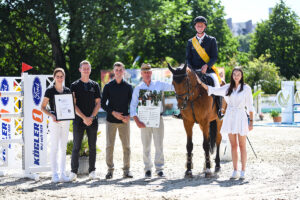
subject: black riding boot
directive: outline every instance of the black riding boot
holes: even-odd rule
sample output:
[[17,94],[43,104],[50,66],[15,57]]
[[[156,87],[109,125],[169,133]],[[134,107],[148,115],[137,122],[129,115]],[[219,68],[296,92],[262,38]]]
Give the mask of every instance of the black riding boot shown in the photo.
[[219,119],[222,120],[224,116],[224,114],[222,112],[222,103],[223,97],[221,96],[215,96],[215,98],[217,109],[217,114]]
[[183,119],[181,113],[177,114],[173,114],[173,117],[177,119]]

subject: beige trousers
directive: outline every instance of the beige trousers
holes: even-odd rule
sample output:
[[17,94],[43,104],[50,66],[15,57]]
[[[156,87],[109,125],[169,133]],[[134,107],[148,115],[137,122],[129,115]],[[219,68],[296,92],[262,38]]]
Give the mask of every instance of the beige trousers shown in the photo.
[[151,148],[152,136],[153,138],[155,150],[155,157],[154,162],[156,170],[156,174],[157,173],[163,170],[164,162],[163,144],[164,134],[164,126],[163,119],[161,116],[160,121],[160,126],[157,128],[141,128],[141,136],[143,147],[143,159],[145,167],[144,168],[145,171],[151,170],[152,166],[153,166],[151,158]]
[[128,172],[130,167],[130,156],[131,152],[130,147],[130,122],[126,123],[111,123],[107,121],[106,122],[106,162],[108,167],[108,171],[114,172],[113,171],[114,169],[113,156],[115,141],[116,133],[118,129],[120,139],[123,147],[123,168],[124,172]]

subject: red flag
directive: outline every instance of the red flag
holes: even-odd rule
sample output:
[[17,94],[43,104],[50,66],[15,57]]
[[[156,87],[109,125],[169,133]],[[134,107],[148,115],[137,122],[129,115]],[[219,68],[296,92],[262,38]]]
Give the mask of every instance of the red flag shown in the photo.
[[29,70],[33,68],[33,67],[23,62],[22,63],[22,72],[28,71]]

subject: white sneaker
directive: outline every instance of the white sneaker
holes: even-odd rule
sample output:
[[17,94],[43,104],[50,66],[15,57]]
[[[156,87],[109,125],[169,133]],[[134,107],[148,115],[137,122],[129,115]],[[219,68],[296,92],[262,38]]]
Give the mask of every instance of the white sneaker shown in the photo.
[[70,177],[66,176],[65,174],[61,174],[60,178],[60,182],[70,182]]
[[237,179],[238,177],[238,172],[235,170],[234,170],[230,178],[231,179]]
[[97,179],[96,174],[96,173],[97,172],[93,171],[89,173],[89,179],[92,180]]
[[245,179],[245,171],[241,171],[240,175],[240,179],[243,180]]
[[58,183],[59,181],[59,177],[57,173],[56,173],[52,175],[52,183]]
[[69,176],[69,180],[71,181],[75,181],[77,178],[77,174],[76,174],[72,172],[71,172]]

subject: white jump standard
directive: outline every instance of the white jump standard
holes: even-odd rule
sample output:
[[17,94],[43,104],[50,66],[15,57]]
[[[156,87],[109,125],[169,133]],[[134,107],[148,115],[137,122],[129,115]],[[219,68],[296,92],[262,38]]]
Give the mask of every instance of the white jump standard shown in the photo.
[[[23,73],[21,77],[0,77],[0,109],[0,129],[2,134],[0,138],[0,165],[0,175],[4,175],[7,170],[11,168],[10,160],[14,161],[11,157],[15,156],[14,153],[14,146],[12,145],[17,143],[22,145],[22,175],[17,177],[27,177],[32,179],[39,180],[39,176],[36,172],[43,172],[50,171],[47,161],[47,118],[40,109],[42,99],[48,83],[48,85],[53,83],[50,81],[51,75],[28,75],[28,73]],[[21,135],[16,134],[17,129],[16,124],[16,119],[23,119],[21,126],[22,128]],[[21,101],[21,108],[17,108],[16,103],[17,101]],[[17,80],[21,80],[19,84]],[[18,89],[22,91],[16,91]]]

